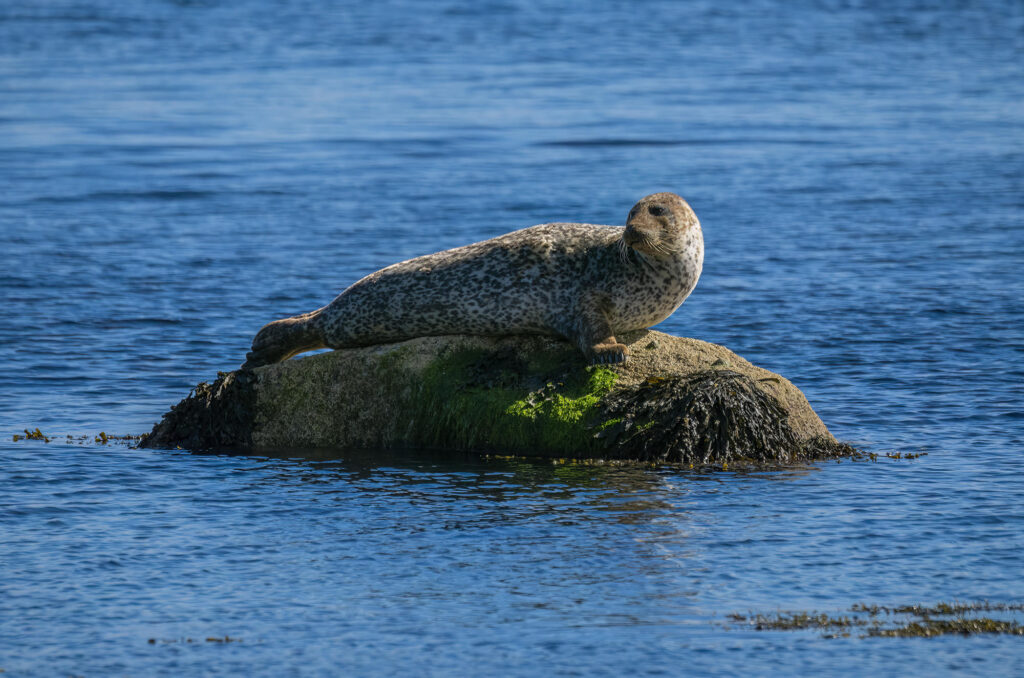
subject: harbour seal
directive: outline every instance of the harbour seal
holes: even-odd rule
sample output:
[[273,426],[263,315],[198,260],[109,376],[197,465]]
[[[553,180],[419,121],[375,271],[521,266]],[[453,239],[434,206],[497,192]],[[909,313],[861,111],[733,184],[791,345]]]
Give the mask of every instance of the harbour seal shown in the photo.
[[528,334],[560,335],[576,345],[592,364],[624,362],[629,350],[614,337],[624,331],[647,328],[665,319],[680,306],[697,284],[703,261],[703,236],[697,217],[685,201],[673,193],[657,193],[643,198],[630,210],[625,227],[572,223],[549,223],[519,230],[485,241],[403,261],[387,267],[355,282],[324,308],[266,324],[255,336],[243,370],[278,362],[299,353],[326,347],[337,349],[395,342],[417,337],[456,334],[493,335]]

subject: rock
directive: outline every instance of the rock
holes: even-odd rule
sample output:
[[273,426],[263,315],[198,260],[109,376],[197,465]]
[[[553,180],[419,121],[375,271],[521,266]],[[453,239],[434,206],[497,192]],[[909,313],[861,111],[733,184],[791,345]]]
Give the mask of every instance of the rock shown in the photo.
[[382,449],[413,446],[533,456],[586,459],[626,459],[703,465],[782,463],[852,454],[857,451],[833,438],[800,391],[785,378],[752,364],[722,346],[647,330],[618,337],[630,347],[631,357],[623,366],[586,366],[579,352],[562,340],[536,336],[485,337],[461,336],[426,337],[398,343],[323,353],[243,372],[222,373],[213,384],[202,383],[158,423],[140,446],[198,449],[270,450],[314,448]]

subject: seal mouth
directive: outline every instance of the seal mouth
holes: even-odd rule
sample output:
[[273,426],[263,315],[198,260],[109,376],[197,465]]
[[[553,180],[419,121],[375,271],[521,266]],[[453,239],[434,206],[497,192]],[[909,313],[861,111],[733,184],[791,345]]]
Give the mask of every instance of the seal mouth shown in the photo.
[[668,250],[659,243],[658,235],[649,231],[637,228],[633,225],[628,223],[622,237],[622,241],[624,246],[649,255],[667,254]]

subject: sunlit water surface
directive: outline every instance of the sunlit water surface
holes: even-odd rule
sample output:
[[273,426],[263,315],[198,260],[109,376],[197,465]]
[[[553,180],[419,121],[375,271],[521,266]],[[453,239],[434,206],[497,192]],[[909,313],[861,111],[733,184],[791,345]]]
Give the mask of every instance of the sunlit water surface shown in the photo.
[[[939,10],[920,5],[757,2],[734,10],[712,2],[594,3],[579,9],[538,1],[455,3],[382,2],[325,9],[324,3],[13,0],[0,6],[0,666],[9,675],[439,675],[810,674],[837,676],[1024,672],[1024,641],[1014,636],[896,640],[728,629],[727,613],[805,608],[839,613],[854,604],[1024,599],[1024,195],[1024,12],[1018,4],[991,2]],[[702,220],[707,248],[704,274],[693,297],[658,329],[720,343],[796,382],[837,437],[875,451],[928,453],[913,461],[828,464],[784,472],[743,474],[553,465],[418,453],[263,458],[12,440],[25,427],[56,435],[143,432],[197,382],[239,365],[255,330],[268,320],[316,308],[361,276],[392,262],[547,221],[622,223],[633,201],[659,189],[686,196]]]

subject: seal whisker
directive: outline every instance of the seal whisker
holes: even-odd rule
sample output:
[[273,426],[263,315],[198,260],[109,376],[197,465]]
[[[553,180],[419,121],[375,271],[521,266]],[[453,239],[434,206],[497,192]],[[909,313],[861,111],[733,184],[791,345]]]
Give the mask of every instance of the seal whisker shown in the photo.
[[671,255],[677,253],[679,249],[671,246],[663,242],[659,242],[652,244],[652,248],[658,252],[665,255]]

